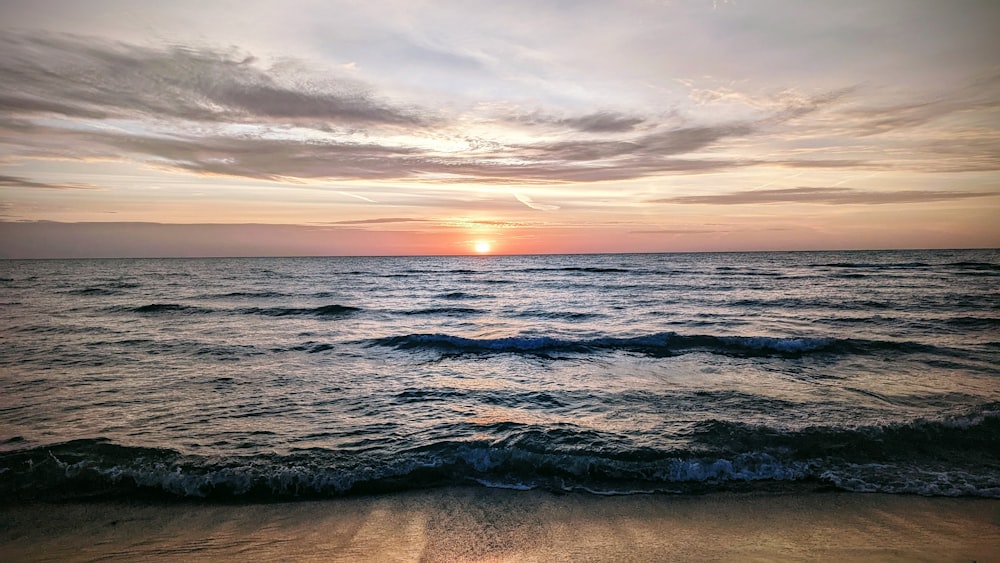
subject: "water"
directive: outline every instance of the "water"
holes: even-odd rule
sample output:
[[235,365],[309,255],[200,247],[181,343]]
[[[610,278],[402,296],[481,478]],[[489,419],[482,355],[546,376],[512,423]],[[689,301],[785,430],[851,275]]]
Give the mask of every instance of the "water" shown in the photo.
[[453,484],[614,494],[649,492],[685,493],[809,484],[821,489],[1000,498],[1000,250],[476,257],[63,260],[0,262],[0,496],[25,499],[147,494],[170,497],[269,499],[313,498]]

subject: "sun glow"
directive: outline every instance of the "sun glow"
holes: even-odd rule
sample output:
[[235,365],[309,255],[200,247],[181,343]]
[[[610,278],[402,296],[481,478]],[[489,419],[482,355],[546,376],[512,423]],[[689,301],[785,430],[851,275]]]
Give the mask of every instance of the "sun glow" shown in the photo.
[[476,253],[483,254],[488,254],[491,250],[491,244],[487,241],[480,240],[474,242],[474,249]]

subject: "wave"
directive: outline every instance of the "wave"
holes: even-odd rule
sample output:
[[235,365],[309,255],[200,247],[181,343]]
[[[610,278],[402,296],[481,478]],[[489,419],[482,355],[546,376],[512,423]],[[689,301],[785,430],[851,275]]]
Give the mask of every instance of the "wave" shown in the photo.
[[127,293],[121,290],[133,289],[141,287],[141,284],[122,280],[113,280],[106,282],[91,286],[81,287],[75,288],[64,292],[71,295],[88,296],[111,296]]
[[[1000,272],[1000,264],[976,261],[960,261],[941,264],[934,264],[923,262],[840,262],[811,264],[810,267],[839,270],[868,270],[872,271],[893,270],[918,270],[941,269],[948,273],[966,276],[993,276]],[[847,275],[841,274],[834,277],[852,277]]]
[[460,307],[431,307],[433,308],[420,309],[405,311],[401,314],[410,315],[442,315],[446,316],[453,315],[469,315],[484,314],[488,311],[474,308]]
[[738,299],[727,303],[729,307],[748,309],[757,309],[806,311],[818,309],[847,310],[864,311],[894,309],[900,308],[900,304],[887,301],[879,301],[868,299],[844,300],[839,301],[826,299],[812,298],[783,297],[783,298]]
[[465,268],[451,269],[419,269],[410,268],[384,277],[407,277],[411,275],[422,275],[426,274],[439,275],[466,275],[483,273],[475,270]]
[[697,492],[732,481],[800,480],[808,477],[808,465],[797,461],[784,466],[769,455],[737,455],[732,459],[676,458],[644,463],[630,463],[582,455],[538,453],[518,448],[491,447],[483,444],[443,443],[434,448],[375,463],[370,459],[346,462],[334,452],[319,451],[283,456],[268,455],[220,460],[196,456],[185,456],[168,449],[125,447],[98,440],[81,440],[14,454],[0,454],[0,459],[15,462],[0,469],[5,478],[0,486],[5,498],[13,500],[63,500],[84,498],[133,497],[142,494],[166,497],[223,500],[238,499],[272,501],[333,497],[354,494],[367,494],[468,483],[507,488],[590,491],[597,494],[639,486],[669,492]]
[[741,276],[781,277],[781,276],[785,275],[781,272],[761,270],[753,268],[744,267],[722,266],[715,267],[715,272],[720,272],[724,274],[730,274],[730,273]]
[[320,343],[311,341],[285,349],[279,348],[271,350],[277,352],[286,351],[290,351],[314,353],[318,353],[328,351],[335,349],[335,345],[328,343]]
[[962,261],[958,262],[947,263],[946,266],[967,270],[974,270],[992,272],[1000,272],[1000,264],[974,261]]
[[102,285],[106,287],[118,289],[127,289],[138,288],[142,286],[141,283],[123,280],[111,280]]
[[957,316],[944,319],[940,322],[945,325],[956,329],[967,330],[1000,331],[1000,318],[996,317],[966,316]]
[[599,313],[590,313],[567,311],[526,310],[512,314],[513,317],[526,318],[538,318],[558,320],[581,321],[604,317],[607,315]]
[[438,295],[437,297],[443,299],[455,300],[474,299],[478,299],[484,296],[459,291],[455,291]]
[[256,307],[240,309],[239,312],[247,314],[253,314],[278,317],[291,316],[317,316],[321,317],[342,316],[352,314],[361,310],[355,307],[336,304],[331,304],[317,307],[305,308],[283,307],[259,308]]
[[204,308],[185,305],[172,303],[155,303],[129,308],[128,311],[144,314],[158,314],[171,313],[188,314],[209,313],[213,310]]
[[530,269],[524,271],[542,271],[546,270],[553,271],[574,272],[591,273],[629,273],[633,270],[623,268],[609,267],[563,267],[559,268],[555,268],[547,269],[543,268],[539,269]]
[[114,289],[99,286],[97,287],[89,287],[70,290],[66,292],[68,294],[82,296],[111,296],[120,294],[120,292]]
[[900,263],[896,262],[880,263],[860,263],[837,262],[833,263],[815,264],[812,267],[837,268],[881,269],[920,269],[933,267],[932,265],[924,262],[918,262]]
[[475,483],[506,488],[531,488],[611,494],[626,492],[698,493],[719,490],[736,490],[771,483],[799,483],[850,491],[1000,498],[1000,454],[995,447],[1000,436],[1000,403],[992,403],[961,416],[899,424],[850,428],[815,427],[797,431],[710,420],[696,425],[687,447],[665,450],[633,445],[629,440],[577,428],[528,425],[513,428],[497,439],[444,440],[392,450],[307,449],[284,454],[266,453],[228,457],[187,455],[168,449],[118,445],[103,439],[88,439],[28,448],[23,438],[8,439],[4,448],[24,448],[0,453],[0,496],[9,500],[52,499],[149,494],[180,498],[277,500],[375,493],[433,486]]
[[351,314],[361,310],[359,308],[337,304],[301,308],[297,307],[274,307],[266,308],[254,307],[231,310],[216,310],[208,308],[172,303],[154,303],[133,307],[113,307],[111,310],[153,315],[164,314],[180,314],[189,315],[222,312],[269,316],[275,317],[296,316],[337,317]]
[[539,355],[543,356],[562,353],[591,353],[597,351],[623,351],[656,357],[665,357],[696,352],[741,356],[773,356],[796,357],[812,354],[859,354],[944,352],[939,348],[919,343],[853,339],[817,338],[788,338],[757,336],[680,335],[674,332],[664,332],[644,336],[628,337],[606,337],[576,340],[541,336],[525,336],[477,339],[443,334],[414,334],[377,338],[366,342],[370,346],[379,346],[405,350],[430,351],[451,355],[509,353]]
[[275,291],[235,291],[237,292],[232,292],[208,295],[202,296],[205,298],[242,298],[257,299],[289,297],[289,294]]

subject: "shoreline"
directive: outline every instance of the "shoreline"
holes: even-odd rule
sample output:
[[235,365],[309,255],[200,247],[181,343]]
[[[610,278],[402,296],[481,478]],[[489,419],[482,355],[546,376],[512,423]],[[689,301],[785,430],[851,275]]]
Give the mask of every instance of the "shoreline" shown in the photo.
[[834,492],[723,492],[700,495],[661,495],[602,496],[454,486],[373,496],[280,503],[249,504],[137,501],[38,502],[0,505],[0,558],[5,561],[160,560],[381,560],[414,561],[494,560],[509,561],[788,560],[1000,561],[1000,500]]

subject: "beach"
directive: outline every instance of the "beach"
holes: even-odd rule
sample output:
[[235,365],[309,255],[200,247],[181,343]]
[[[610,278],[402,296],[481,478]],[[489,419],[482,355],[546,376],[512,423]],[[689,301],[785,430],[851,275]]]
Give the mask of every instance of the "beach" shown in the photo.
[[527,2],[149,2],[0,1],[0,563],[47,561],[909,561],[1000,562],[1000,50],[1000,1],[775,2],[771,0]]
[[1000,352],[996,292],[1000,258],[995,250],[549,256],[169,259],[10,261],[0,284],[0,302],[6,303],[0,350],[0,561],[170,560],[511,561],[1000,561]]
[[7,561],[167,560],[486,561],[769,561],[774,560],[877,561],[1000,561],[1000,501],[989,499],[943,498],[880,494],[771,492],[612,496],[521,491],[459,486],[391,494],[304,502],[245,504],[105,501],[11,505],[0,507],[0,559]]

